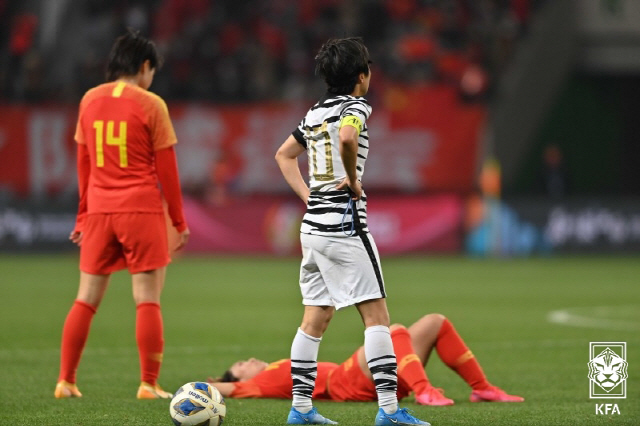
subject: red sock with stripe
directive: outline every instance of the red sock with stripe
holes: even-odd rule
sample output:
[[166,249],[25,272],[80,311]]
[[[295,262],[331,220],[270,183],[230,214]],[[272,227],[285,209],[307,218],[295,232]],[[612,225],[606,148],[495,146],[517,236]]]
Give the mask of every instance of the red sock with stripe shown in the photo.
[[436,350],[439,356],[445,364],[455,371],[475,390],[485,389],[490,385],[481,367],[475,358],[473,354],[466,345],[449,320],[445,319],[438,334],[436,342]]
[[162,363],[164,343],[163,336],[163,321],[160,306],[159,304],[150,302],[137,304],[136,327],[136,339],[138,347],[141,372],[141,381],[148,383],[155,386],[159,375],[159,371]]
[[412,344],[410,333],[405,327],[394,329],[391,334],[392,341],[398,364],[398,379],[407,383],[412,390],[417,394],[423,393],[426,388],[431,386],[424,369],[424,367],[418,355],[416,354]]
[[76,373],[89,332],[92,320],[96,312],[96,307],[76,299],[67,316],[63,327],[61,349],[60,370],[58,380],[76,384]]

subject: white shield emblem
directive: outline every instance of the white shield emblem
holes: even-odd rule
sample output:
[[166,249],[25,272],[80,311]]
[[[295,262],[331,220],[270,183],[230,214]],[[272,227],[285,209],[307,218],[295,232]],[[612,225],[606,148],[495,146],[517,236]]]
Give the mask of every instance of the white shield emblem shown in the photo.
[[626,398],[626,380],[628,376],[628,364],[626,360],[626,342],[590,342],[590,360],[588,364],[589,370],[588,376],[590,380],[590,398],[603,398],[607,399],[620,398]]

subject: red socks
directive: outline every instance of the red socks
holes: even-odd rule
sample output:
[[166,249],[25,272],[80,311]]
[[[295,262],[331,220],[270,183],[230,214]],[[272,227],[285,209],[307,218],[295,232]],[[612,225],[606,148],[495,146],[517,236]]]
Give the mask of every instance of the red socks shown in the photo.
[[136,338],[138,347],[141,371],[141,380],[154,386],[157,384],[157,380],[162,361],[164,344],[163,335],[163,321],[161,313],[160,305],[156,303],[142,303],[137,305],[136,328]]
[[64,381],[74,384],[76,383],[76,373],[80,360],[89,332],[93,317],[96,312],[96,307],[78,300],[76,300],[70,310],[64,323],[62,337],[61,352],[60,371],[58,381]]
[[490,385],[479,364],[472,353],[466,345],[449,320],[445,319],[438,334],[436,342],[436,350],[439,356],[444,363],[459,374],[474,390],[486,389]]
[[[164,343],[163,338],[163,322],[159,303],[142,303],[137,306],[136,331],[136,338],[138,346],[141,369],[141,380],[155,386],[162,361]],[[95,307],[77,299],[68,314],[63,327],[61,351],[60,371],[58,381],[63,380],[70,383],[76,383],[76,373],[89,332],[92,320],[96,311]]]
[[408,384],[413,391],[417,394],[423,393],[426,388],[430,386],[430,384],[421,361],[415,352],[411,340],[411,336],[406,328],[393,329],[391,335],[398,366],[398,378]]

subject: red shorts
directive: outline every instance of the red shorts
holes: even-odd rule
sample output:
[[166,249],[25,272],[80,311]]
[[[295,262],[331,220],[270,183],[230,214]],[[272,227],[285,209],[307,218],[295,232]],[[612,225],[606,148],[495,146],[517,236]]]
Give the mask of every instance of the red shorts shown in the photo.
[[[329,373],[327,380],[327,389],[331,400],[336,401],[377,401],[377,395],[373,381],[362,371],[359,365],[356,351],[351,357]],[[405,382],[399,379],[398,382],[397,395],[399,400],[409,395],[410,389]]]
[[86,273],[101,275],[109,274],[127,267],[131,274],[157,269],[166,266],[170,261],[168,245],[166,222],[163,213],[112,213],[110,214],[91,214],[87,215],[84,226],[80,254],[80,270]]

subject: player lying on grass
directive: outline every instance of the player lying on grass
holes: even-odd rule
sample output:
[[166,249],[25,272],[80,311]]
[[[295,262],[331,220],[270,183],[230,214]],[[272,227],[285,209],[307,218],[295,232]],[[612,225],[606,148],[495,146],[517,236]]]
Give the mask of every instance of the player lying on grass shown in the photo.
[[[480,365],[448,319],[441,314],[428,314],[407,328],[399,323],[391,326],[393,347],[398,361],[398,400],[414,393],[417,404],[435,406],[453,405],[454,401],[446,397],[441,389],[435,388],[429,381],[424,369],[431,353],[434,348],[443,362],[463,378],[472,389],[470,397],[471,402],[522,402],[525,398],[508,394],[488,381]],[[291,363],[289,359],[269,363],[252,358],[246,361],[237,361],[221,378],[208,380],[226,397],[237,398],[291,398]],[[361,346],[344,363],[319,362],[314,398],[342,401],[376,401],[375,387],[364,354],[364,350]]]

